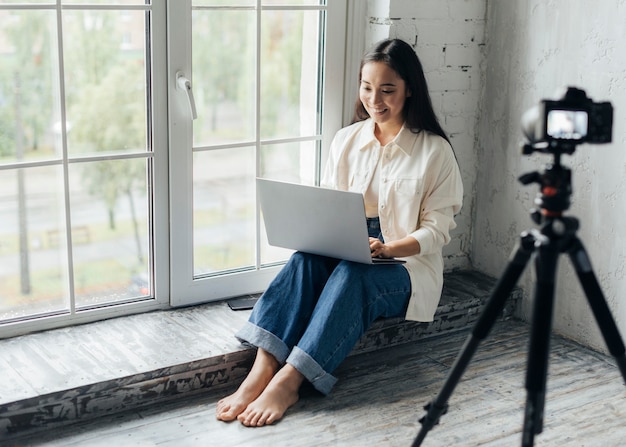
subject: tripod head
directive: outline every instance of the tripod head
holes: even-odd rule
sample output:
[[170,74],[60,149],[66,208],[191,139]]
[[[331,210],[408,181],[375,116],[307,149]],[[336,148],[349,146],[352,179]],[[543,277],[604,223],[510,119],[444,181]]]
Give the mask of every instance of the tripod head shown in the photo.
[[540,208],[531,209],[531,217],[537,224],[541,224],[546,218],[552,218],[561,217],[564,211],[568,210],[571,202],[570,199],[572,193],[571,180],[571,170],[565,167],[560,162],[561,152],[554,152],[554,162],[546,165],[543,171],[536,171],[519,176],[519,181],[525,185],[536,183],[540,185],[540,190],[535,200],[535,204]]

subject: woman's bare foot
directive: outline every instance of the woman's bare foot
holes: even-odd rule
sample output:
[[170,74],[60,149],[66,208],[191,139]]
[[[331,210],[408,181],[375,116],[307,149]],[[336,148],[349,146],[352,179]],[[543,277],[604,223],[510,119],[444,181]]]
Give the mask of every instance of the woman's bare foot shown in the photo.
[[216,412],[216,419],[223,421],[233,421],[246,409],[249,404],[259,397],[270,382],[278,370],[280,365],[276,359],[266,351],[258,348],[255,360],[250,372],[239,387],[236,392],[222,399],[217,403]]
[[237,418],[243,425],[251,427],[258,427],[272,424],[282,418],[287,409],[295,404],[299,398],[299,389],[305,377],[290,364],[286,364],[274,377],[257,399],[250,403],[245,410]]

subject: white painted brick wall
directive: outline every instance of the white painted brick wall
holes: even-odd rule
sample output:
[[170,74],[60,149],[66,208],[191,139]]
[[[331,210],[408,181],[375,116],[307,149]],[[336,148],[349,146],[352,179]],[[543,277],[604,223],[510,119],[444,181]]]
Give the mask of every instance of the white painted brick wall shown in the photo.
[[455,149],[463,177],[465,190],[464,207],[457,219],[458,226],[453,235],[453,240],[444,251],[448,268],[469,265],[469,253],[476,173],[477,154],[475,146],[475,130],[479,115],[479,106],[483,75],[482,65],[485,42],[485,21],[487,0],[370,0],[368,4],[368,25],[366,48],[382,38],[391,37],[401,38],[412,45],[423,64],[435,110]]
[[389,9],[389,13],[391,17],[418,17],[424,19],[447,19],[450,17],[449,10],[449,2],[445,0],[416,0],[398,1],[390,0]]
[[450,8],[450,16],[452,19],[469,20],[484,20],[486,16],[487,2],[486,0],[448,0],[447,2]]

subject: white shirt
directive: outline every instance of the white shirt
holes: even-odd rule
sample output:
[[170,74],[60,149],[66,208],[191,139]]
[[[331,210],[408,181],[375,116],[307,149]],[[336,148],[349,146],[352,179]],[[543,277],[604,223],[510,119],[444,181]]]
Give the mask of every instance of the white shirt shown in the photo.
[[422,131],[416,134],[403,127],[391,143],[382,148],[374,136],[374,123],[370,118],[339,130],[332,141],[329,156],[322,181],[322,186],[364,194],[371,181],[380,157],[378,214],[384,239],[389,242],[411,235],[419,242],[421,249],[419,254],[404,258],[411,281],[411,295],[405,319],[420,321],[432,321],[440,299],[443,285],[443,264],[442,247],[450,241],[449,231],[456,227],[454,216],[462,207],[463,187],[459,169],[452,149],[445,139],[429,132]]

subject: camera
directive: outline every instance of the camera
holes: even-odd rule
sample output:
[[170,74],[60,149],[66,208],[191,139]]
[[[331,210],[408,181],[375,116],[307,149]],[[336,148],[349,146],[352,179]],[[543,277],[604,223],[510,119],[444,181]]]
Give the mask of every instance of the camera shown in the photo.
[[588,142],[592,144],[610,143],[612,139],[613,108],[610,102],[593,102],[584,91],[570,86],[561,100],[542,100],[539,105],[527,111],[522,118],[522,129],[531,144],[524,147],[524,154],[537,150],[551,152],[558,150],[571,153],[577,144]]

